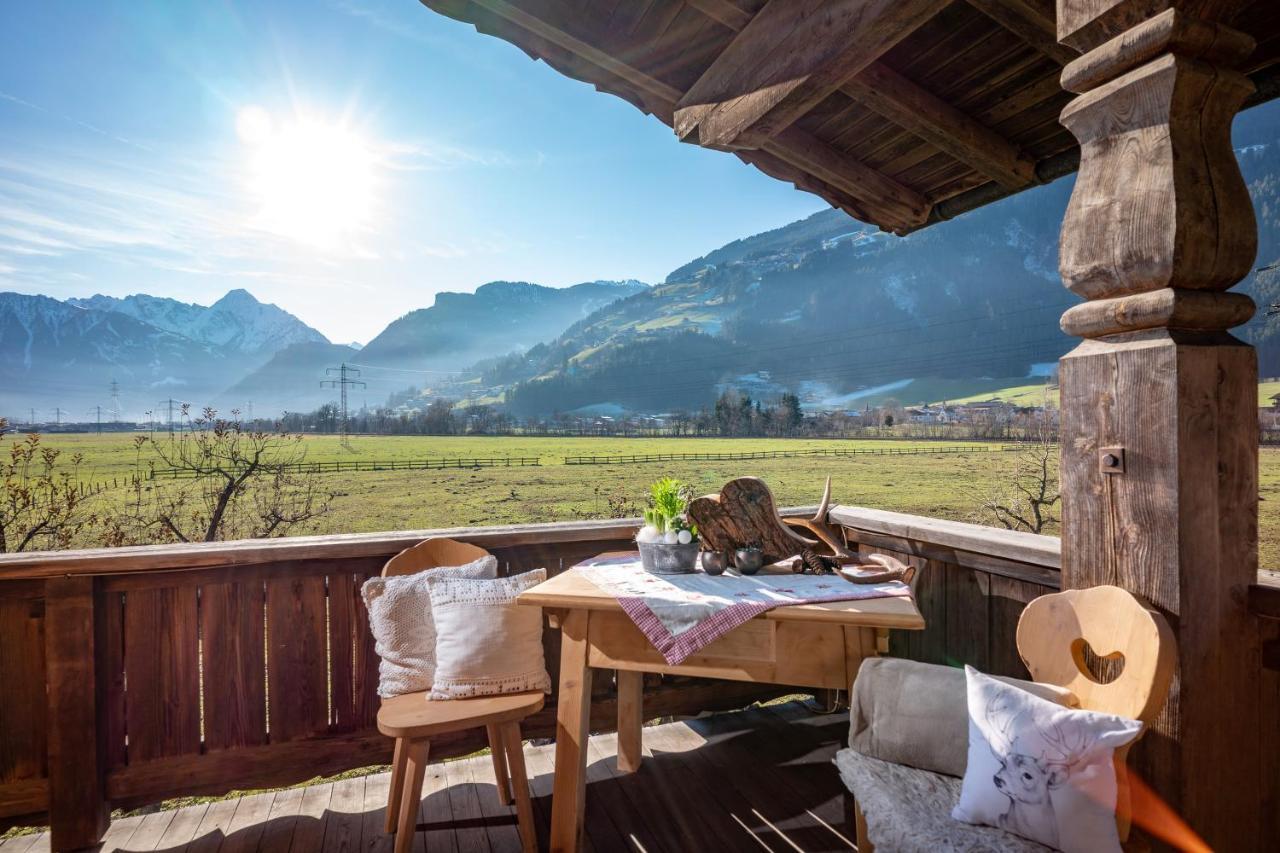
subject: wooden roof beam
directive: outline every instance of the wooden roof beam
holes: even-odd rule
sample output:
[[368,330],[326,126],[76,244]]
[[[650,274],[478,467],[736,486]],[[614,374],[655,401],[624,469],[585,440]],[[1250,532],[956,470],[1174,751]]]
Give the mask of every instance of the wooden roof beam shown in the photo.
[[899,232],[911,229],[927,221],[932,204],[922,194],[870,167],[828,144],[797,128],[788,128],[764,143],[761,149],[851,196],[871,205],[876,218],[889,230]]
[[1052,0],[967,0],[970,6],[984,14],[1029,45],[1058,64],[1064,66],[1079,57],[1079,53],[1069,47],[1058,42],[1056,32],[1055,10]]
[[[770,0],[746,25],[676,105],[674,128],[681,139],[718,149],[758,148],[792,124],[852,76],[860,72],[941,10],[949,0]],[[732,18],[732,13],[722,8],[720,12]]]
[[974,119],[964,112],[929,92],[882,63],[876,63],[840,87],[843,92],[900,127],[927,141],[958,160],[1006,187],[1016,189],[1035,182],[1035,160],[1017,145]]
[[[791,128],[778,139],[769,141],[765,149],[774,157],[816,178],[867,205],[878,222],[895,231],[903,231],[921,225],[927,220],[931,205],[923,195],[801,131]],[[473,5],[486,9],[548,42],[581,58],[644,92],[670,116],[680,96],[679,90],[616,58],[505,0],[469,0]]]
[[[1036,181],[1034,159],[1008,140],[880,62],[874,62],[839,87],[839,91],[860,102],[870,109],[1011,190],[1023,187]],[[728,28],[738,31],[744,30],[753,17],[730,0],[686,0],[687,3]]]

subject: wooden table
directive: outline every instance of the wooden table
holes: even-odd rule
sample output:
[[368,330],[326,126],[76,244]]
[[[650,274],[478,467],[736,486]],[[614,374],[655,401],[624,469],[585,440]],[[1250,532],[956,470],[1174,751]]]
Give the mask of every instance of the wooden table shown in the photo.
[[551,834],[552,851],[575,851],[580,848],[585,814],[585,775],[593,668],[617,670],[618,708],[618,769],[628,773],[640,764],[643,672],[665,673],[814,688],[848,689],[863,659],[887,651],[888,628],[923,629],[926,625],[912,599],[902,597],[778,607],[738,627],[681,664],[670,666],[628,617],[617,600],[573,568],[521,594],[518,603],[542,607],[562,635]]

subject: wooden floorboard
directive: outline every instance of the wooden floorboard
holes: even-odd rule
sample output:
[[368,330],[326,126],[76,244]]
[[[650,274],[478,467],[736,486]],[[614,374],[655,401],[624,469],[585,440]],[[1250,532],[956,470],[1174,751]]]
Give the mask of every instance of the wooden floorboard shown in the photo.
[[[592,736],[588,746],[586,841],[588,850],[675,853],[686,851],[851,851],[854,835],[848,800],[831,760],[847,737],[847,716],[815,714],[797,702],[645,728],[641,768],[632,774],[617,770],[615,734]],[[102,850],[213,853],[390,853],[393,838],[383,832],[390,776],[385,773],[119,819],[112,823]],[[425,853],[515,853],[521,849],[511,807],[498,803],[491,758],[487,754],[428,766],[413,849]],[[554,744],[525,745],[539,848],[548,849]],[[0,843],[0,853],[40,853],[49,849],[48,835],[30,835]]]

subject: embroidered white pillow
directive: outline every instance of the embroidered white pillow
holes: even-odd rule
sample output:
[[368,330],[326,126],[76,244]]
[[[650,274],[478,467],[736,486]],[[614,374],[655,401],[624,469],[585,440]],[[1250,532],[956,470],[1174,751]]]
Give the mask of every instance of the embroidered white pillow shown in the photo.
[[410,575],[369,578],[360,589],[369,615],[370,628],[375,640],[375,649],[380,658],[378,695],[385,698],[412,692],[429,690],[433,679],[436,636],[432,616],[428,583],[428,577],[493,578],[497,573],[497,558],[486,556],[462,566],[434,568]]
[[543,624],[541,608],[517,605],[515,599],[521,592],[546,580],[546,570],[538,570],[495,580],[473,580],[433,577],[429,583],[431,603],[436,630],[436,666],[431,693],[432,700],[451,699],[530,691],[550,692],[550,678],[546,670],[542,642]]
[[958,803],[951,816],[962,822],[995,826],[1068,853],[1079,851],[1121,851],[1115,817],[1117,782],[1113,758],[1116,749],[1136,739],[1143,726],[1136,720],[1084,710],[1069,709],[985,675],[966,665],[969,741],[967,766]]

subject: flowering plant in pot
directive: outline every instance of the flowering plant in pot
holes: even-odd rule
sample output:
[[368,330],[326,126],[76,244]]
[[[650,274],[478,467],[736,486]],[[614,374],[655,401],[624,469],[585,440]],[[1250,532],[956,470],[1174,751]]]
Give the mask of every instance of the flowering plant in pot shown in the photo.
[[667,477],[656,481],[650,488],[652,505],[644,511],[644,525],[638,533],[636,539],[641,553],[642,563],[646,570],[655,573],[686,573],[694,571],[699,547],[696,526],[690,523],[686,513],[691,494],[690,489],[678,480]]

